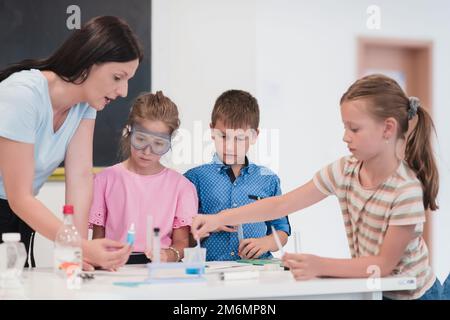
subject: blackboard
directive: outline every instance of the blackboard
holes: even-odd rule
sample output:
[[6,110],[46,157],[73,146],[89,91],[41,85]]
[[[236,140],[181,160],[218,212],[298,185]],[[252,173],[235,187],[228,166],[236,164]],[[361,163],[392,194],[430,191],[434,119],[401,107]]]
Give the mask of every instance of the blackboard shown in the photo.
[[0,69],[4,69],[7,65],[25,59],[30,59],[44,58],[50,55],[59,47],[72,31],[68,27],[73,28],[76,23],[77,8],[70,7],[74,5],[78,6],[81,25],[93,17],[103,15],[111,15],[123,18],[137,35],[142,45],[144,52],[144,57],[134,77],[129,82],[127,97],[118,99],[109,104],[103,111],[97,113],[97,117],[94,138],[94,166],[99,167],[112,165],[118,161],[118,142],[130,108],[133,100],[139,93],[151,90],[151,65],[151,4],[150,0],[17,0],[0,0]]

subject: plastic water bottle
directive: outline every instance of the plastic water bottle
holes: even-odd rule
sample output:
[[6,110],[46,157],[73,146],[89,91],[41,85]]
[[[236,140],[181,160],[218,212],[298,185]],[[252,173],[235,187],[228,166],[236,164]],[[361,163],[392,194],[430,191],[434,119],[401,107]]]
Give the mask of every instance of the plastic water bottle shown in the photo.
[[56,273],[66,278],[74,278],[81,272],[82,266],[82,239],[80,234],[73,223],[73,217],[74,211],[72,205],[65,205],[63,208],[64,217],[63,224],[57,233],[55,241],[54,262],[54,269]]
[[4,243],[0,244],[0,288],[17,288],[22,286],[21,276],[26,260],[27,256],[24,244],[20,242],[20,233],[2,233],[2,240]]

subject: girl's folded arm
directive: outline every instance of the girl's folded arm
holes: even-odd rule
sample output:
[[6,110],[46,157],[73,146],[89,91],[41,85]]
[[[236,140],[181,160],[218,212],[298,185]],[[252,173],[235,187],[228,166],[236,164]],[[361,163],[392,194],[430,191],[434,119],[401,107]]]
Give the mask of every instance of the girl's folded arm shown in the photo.
[[371,256],[348,259],[343,259],[321,258],[323,263],[320,272],[320,276],[344,277],[355,278],[362,278],[372,276],[376,272],[380,277],[384,277],[390,275],[400,260],[407,246],[414,237],[415,230],[415,225],[407,225],[403,226],[389,226],[379,254],[375,256]]

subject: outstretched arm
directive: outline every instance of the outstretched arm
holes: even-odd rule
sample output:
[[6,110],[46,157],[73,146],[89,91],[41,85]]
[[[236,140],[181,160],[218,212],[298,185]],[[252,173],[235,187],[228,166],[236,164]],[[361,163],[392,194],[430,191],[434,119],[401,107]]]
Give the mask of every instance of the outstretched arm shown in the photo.
[[309,182],[283,195],[268,198],[255,202],[251,204],[234,209],[222,211],[219,215],[223,225],[234,225],[249,222],[257,222],[271,220],[286,216],[291,213],[308,207],[322,200],[327,196],[317,189],[313,181],[311,179]]
[[291,213],[308,207],[324,199],[326,195],[319,191],[312,180],[304,185],[284,195],[267,198],[235,209],[225,210],[216,215],[199,215],[195,217],[192,226],[192,232],[195,238],[200,237],[224,225],[235,225],[243,223],[264,221],[271,220],[285,216]]

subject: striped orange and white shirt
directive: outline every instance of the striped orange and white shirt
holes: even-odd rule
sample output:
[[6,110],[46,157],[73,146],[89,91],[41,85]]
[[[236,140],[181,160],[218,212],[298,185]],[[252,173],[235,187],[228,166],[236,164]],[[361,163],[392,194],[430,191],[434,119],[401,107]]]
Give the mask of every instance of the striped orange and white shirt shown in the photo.
[[351,156],[346,156],[332,163],[317,172],[313,179],[316,187],[326,195],[337,195],[342,212],[350,251],[353,258],[365,256],[375,256],[379,254],[388,226],[415,225],[415,237],[408,245],[403,255],[391,275],[416,277],[417,290],[383,292],[384,296],[393,299],[416,299],[423,295],[433,284],[436,278],[430,266],[428,250],[422,236],[425,219],[425,212],[423,204],[423,193],[421,185],[414,172],[406,163],[402,161],[395,173],[388,178],[377,189],[364,189],[359,182],[359,172],[362,162]]

